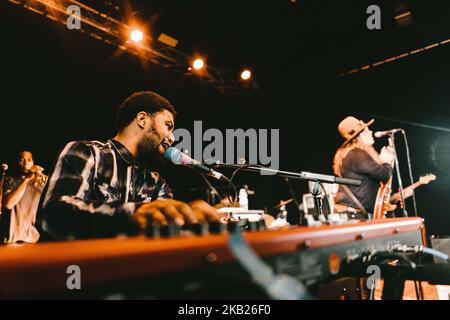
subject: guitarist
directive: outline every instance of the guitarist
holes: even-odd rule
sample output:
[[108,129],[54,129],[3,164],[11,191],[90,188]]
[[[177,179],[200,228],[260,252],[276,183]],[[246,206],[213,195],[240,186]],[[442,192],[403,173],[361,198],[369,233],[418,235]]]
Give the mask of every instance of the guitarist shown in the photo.
[[333,167],[334,174],[341,177],[362,180],[361,186],[340,186],[338,192],[335,197],[336,211],[341,212],[352,213],[352,218],[366,218],[368,212],[372,214],[380,182],[387,182],[392,175],[394,158],[394,150],[390,147],[383,147],[379,154],[373,147],[374,141],[372,132],[368,127],[375,121],[373,119],[366,123],[350,115],[340,122],[338,126],[338,131],[345,141],[339,148],[334,156]]

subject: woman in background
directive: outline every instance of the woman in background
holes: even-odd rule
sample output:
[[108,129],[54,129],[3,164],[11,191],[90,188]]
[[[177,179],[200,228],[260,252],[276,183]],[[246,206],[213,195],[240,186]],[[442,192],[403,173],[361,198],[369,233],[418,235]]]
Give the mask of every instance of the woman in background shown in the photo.
[[6,243],[24,242],[31,243],[36,243],[39,238],[39,233],[35,226],[36,215],[41,194],[47,181],[47,176],[42,173],[44,169],[34,164],[32,153],[25,150],[19,153],[16,172],[6,178],[4,185],[2,202],[4,211],[2,218],[2,222],[4,233],[0,241]]

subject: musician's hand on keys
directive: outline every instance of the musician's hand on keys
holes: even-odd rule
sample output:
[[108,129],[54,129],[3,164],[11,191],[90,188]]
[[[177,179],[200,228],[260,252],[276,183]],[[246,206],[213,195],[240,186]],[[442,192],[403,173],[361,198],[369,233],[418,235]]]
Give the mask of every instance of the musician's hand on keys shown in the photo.
[[211,222],[214,221],[219,221],[219,216],[216,208],[210,205],[206,202],[202,200],[195,200],[189,203],[191,207],[196,216],[200,217],[205,221]]
[[174,224],[179,226],[188,225],[196,223],[201,223],[207,221],[216,221],[218,220],[215,209],[205,202],[201,200],[196,200],[189,204],[184,202],[171,199],[164,199],[142,204],[133,214],[132,219],[139,228],[141,230],[145,230],[146,227],[151,224],[156,224],[163,225]]
[[384,163],[388,164],[392,166],[394,162],[395,157],[393,148],[389,146],[386,146],[381,149],[380,155],[379,157],[382,163]]

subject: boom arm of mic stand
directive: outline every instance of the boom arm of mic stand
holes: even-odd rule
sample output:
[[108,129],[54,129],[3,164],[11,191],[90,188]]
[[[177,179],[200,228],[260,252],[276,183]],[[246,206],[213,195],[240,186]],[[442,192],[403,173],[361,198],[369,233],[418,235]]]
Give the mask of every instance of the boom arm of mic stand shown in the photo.
[[320,174],[308,172],[303,171],[299,173],[277,170],[268,168],[249,165],[222,164],[214,164],[214,168],[221,167],[226,168],[239,169],[243,171],[264,173],[267,175],[274,175],[282,177],[304,180],[311,180],[328,183],[333,183],[357,186],[361,185],[361,180],[350,179],[337,177],[336,176]]

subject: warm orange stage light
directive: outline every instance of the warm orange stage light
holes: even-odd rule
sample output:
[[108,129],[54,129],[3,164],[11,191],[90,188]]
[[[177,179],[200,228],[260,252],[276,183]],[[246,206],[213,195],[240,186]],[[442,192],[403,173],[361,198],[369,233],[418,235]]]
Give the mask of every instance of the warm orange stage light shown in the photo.
[[130,35],[131,40],[135,42],[139,42],[142,41],[143,37],[143,32],[138,29],[134,29],[131,33],[131,37]]
[[250,71],[246,69],[247,70],[242,71],[241,75],[241,79],[244,80],[249,80],[251,77],[251,73]]
[[204,63],[203,59],[199,58],[195,59],[192,65],[195,70],[199,70],[203,68],[204,67]]

